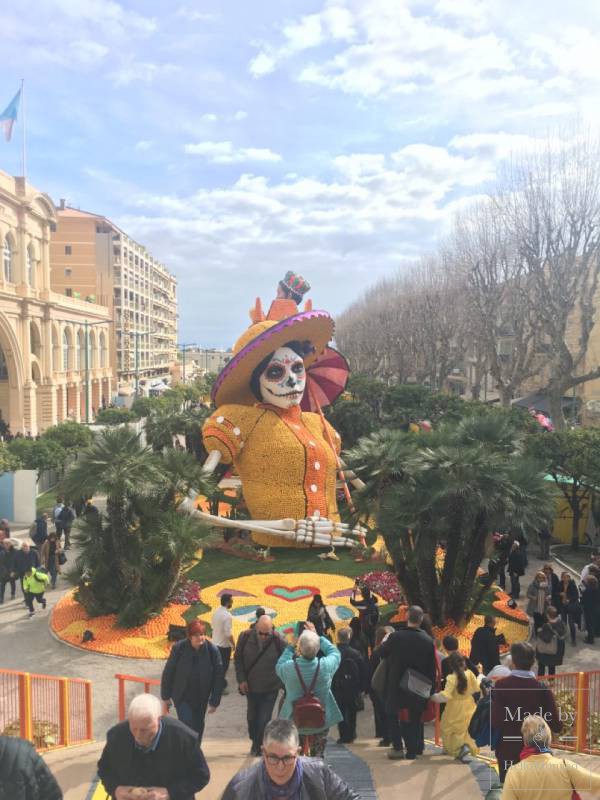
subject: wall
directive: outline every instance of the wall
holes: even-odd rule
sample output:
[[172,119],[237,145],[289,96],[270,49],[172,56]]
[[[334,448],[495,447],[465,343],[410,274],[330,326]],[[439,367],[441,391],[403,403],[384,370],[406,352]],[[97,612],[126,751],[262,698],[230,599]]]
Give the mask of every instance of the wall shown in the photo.
[[0,476],[0,516],[9,520],[29,525],[36,517],[37,476],[35,470],[19,470],[12,473],[6,473]]

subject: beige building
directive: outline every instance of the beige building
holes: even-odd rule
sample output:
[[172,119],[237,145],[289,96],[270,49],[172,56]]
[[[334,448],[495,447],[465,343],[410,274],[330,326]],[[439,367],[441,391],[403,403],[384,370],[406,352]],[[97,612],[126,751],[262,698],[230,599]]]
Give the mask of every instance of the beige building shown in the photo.
[[0,273],[0,408],[3,420],[9,423],[12,432],[37,433],[68,418],[83,421],[92,418],[93,411],[111,399],[113,374],[109,355],[110,329],[108,309],[94,302],[68,297],[52,290],[50,270],[50,236],[57,222],[56,210],[50,198],[25,182],[0,171],[0,251],[2,255],[2,269]]
[[137,381],[150,383],[152,379],[168,378],[173,364],[177,359],[177,335],[178,321],[175,277],[142,246],[129,237],[106,217],[67,207],[62,200],[57,213],[57,225],[51,240],[52,286],[67,296],[93,299],[107,306],[114,323],[114,334],[110,343],[120,387],[134,387]]

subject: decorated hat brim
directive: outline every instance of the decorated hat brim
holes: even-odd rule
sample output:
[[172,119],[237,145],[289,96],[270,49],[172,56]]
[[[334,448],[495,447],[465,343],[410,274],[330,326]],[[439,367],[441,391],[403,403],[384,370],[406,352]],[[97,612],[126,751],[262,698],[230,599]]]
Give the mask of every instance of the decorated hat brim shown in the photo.
[[211,398],[217,406],[233,403],[253,405],[258,401],[250,387],[252,373],[265,357],[292,340],[310,341],[314,348],[314,352],[304,357],[305,365],[309,366],[324,349],[333,335],[334,323],[328,312],[316,310],[303,312],[280,321],[255,337],[232,358],[219,374],[212,389]]

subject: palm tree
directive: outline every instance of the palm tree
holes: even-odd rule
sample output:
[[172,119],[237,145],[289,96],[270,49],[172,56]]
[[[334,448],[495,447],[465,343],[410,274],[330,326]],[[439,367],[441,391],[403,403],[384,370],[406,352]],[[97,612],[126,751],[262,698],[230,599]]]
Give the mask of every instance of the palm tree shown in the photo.
[[62,490],[67,496],[106,495],[106,514],[88,520],[77,537],[81,550],[69,577],[77,585],[77,597],[92,615],[117,613],[121,624],[126,626],[140,624],[152,613],[161,609],[178,580],[185,565],[192,557],[205,530],[198,522],[175,512],[179,499],[193,486],[200,491],[206,488],[199,473],[199,465],[191,455],[170,450],[163,456],[141,446],[139,435],[126,428],[106,429],[91,446],[82,452],[62,483]]
[[[481,592],[475,593],[477,571],[483,559],[489,538],[495,530],[521,526],[527,529],[536,528],[551,514],[553,497],[543,479],[544,474],[539,465],[523,456],[523,435],[517,432],[506,415],[487,412],[466,418],[456,425],[447,424],[430,434],[415,434],[384,430],[362,441],[347,454],[346,460],[368,485],[365,494],[359,501],[359,513],[374,513],[409,602],[422,605],[438,625],[450,619],[460,625],[474,613],[483,596]],[[445,549],[443,565],[437,564],[436,554],[440,545]]]

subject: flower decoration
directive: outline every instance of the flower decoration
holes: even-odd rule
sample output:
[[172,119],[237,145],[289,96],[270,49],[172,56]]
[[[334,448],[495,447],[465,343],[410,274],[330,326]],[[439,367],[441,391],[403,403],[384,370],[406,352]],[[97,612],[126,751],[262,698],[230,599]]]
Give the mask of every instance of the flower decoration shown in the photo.
[[359,584],[368,588],[375,594],[389,603],[399,603],[403,598],[403,593],[397,578],[393,572],[386,570],[369,572],[360,577]]

